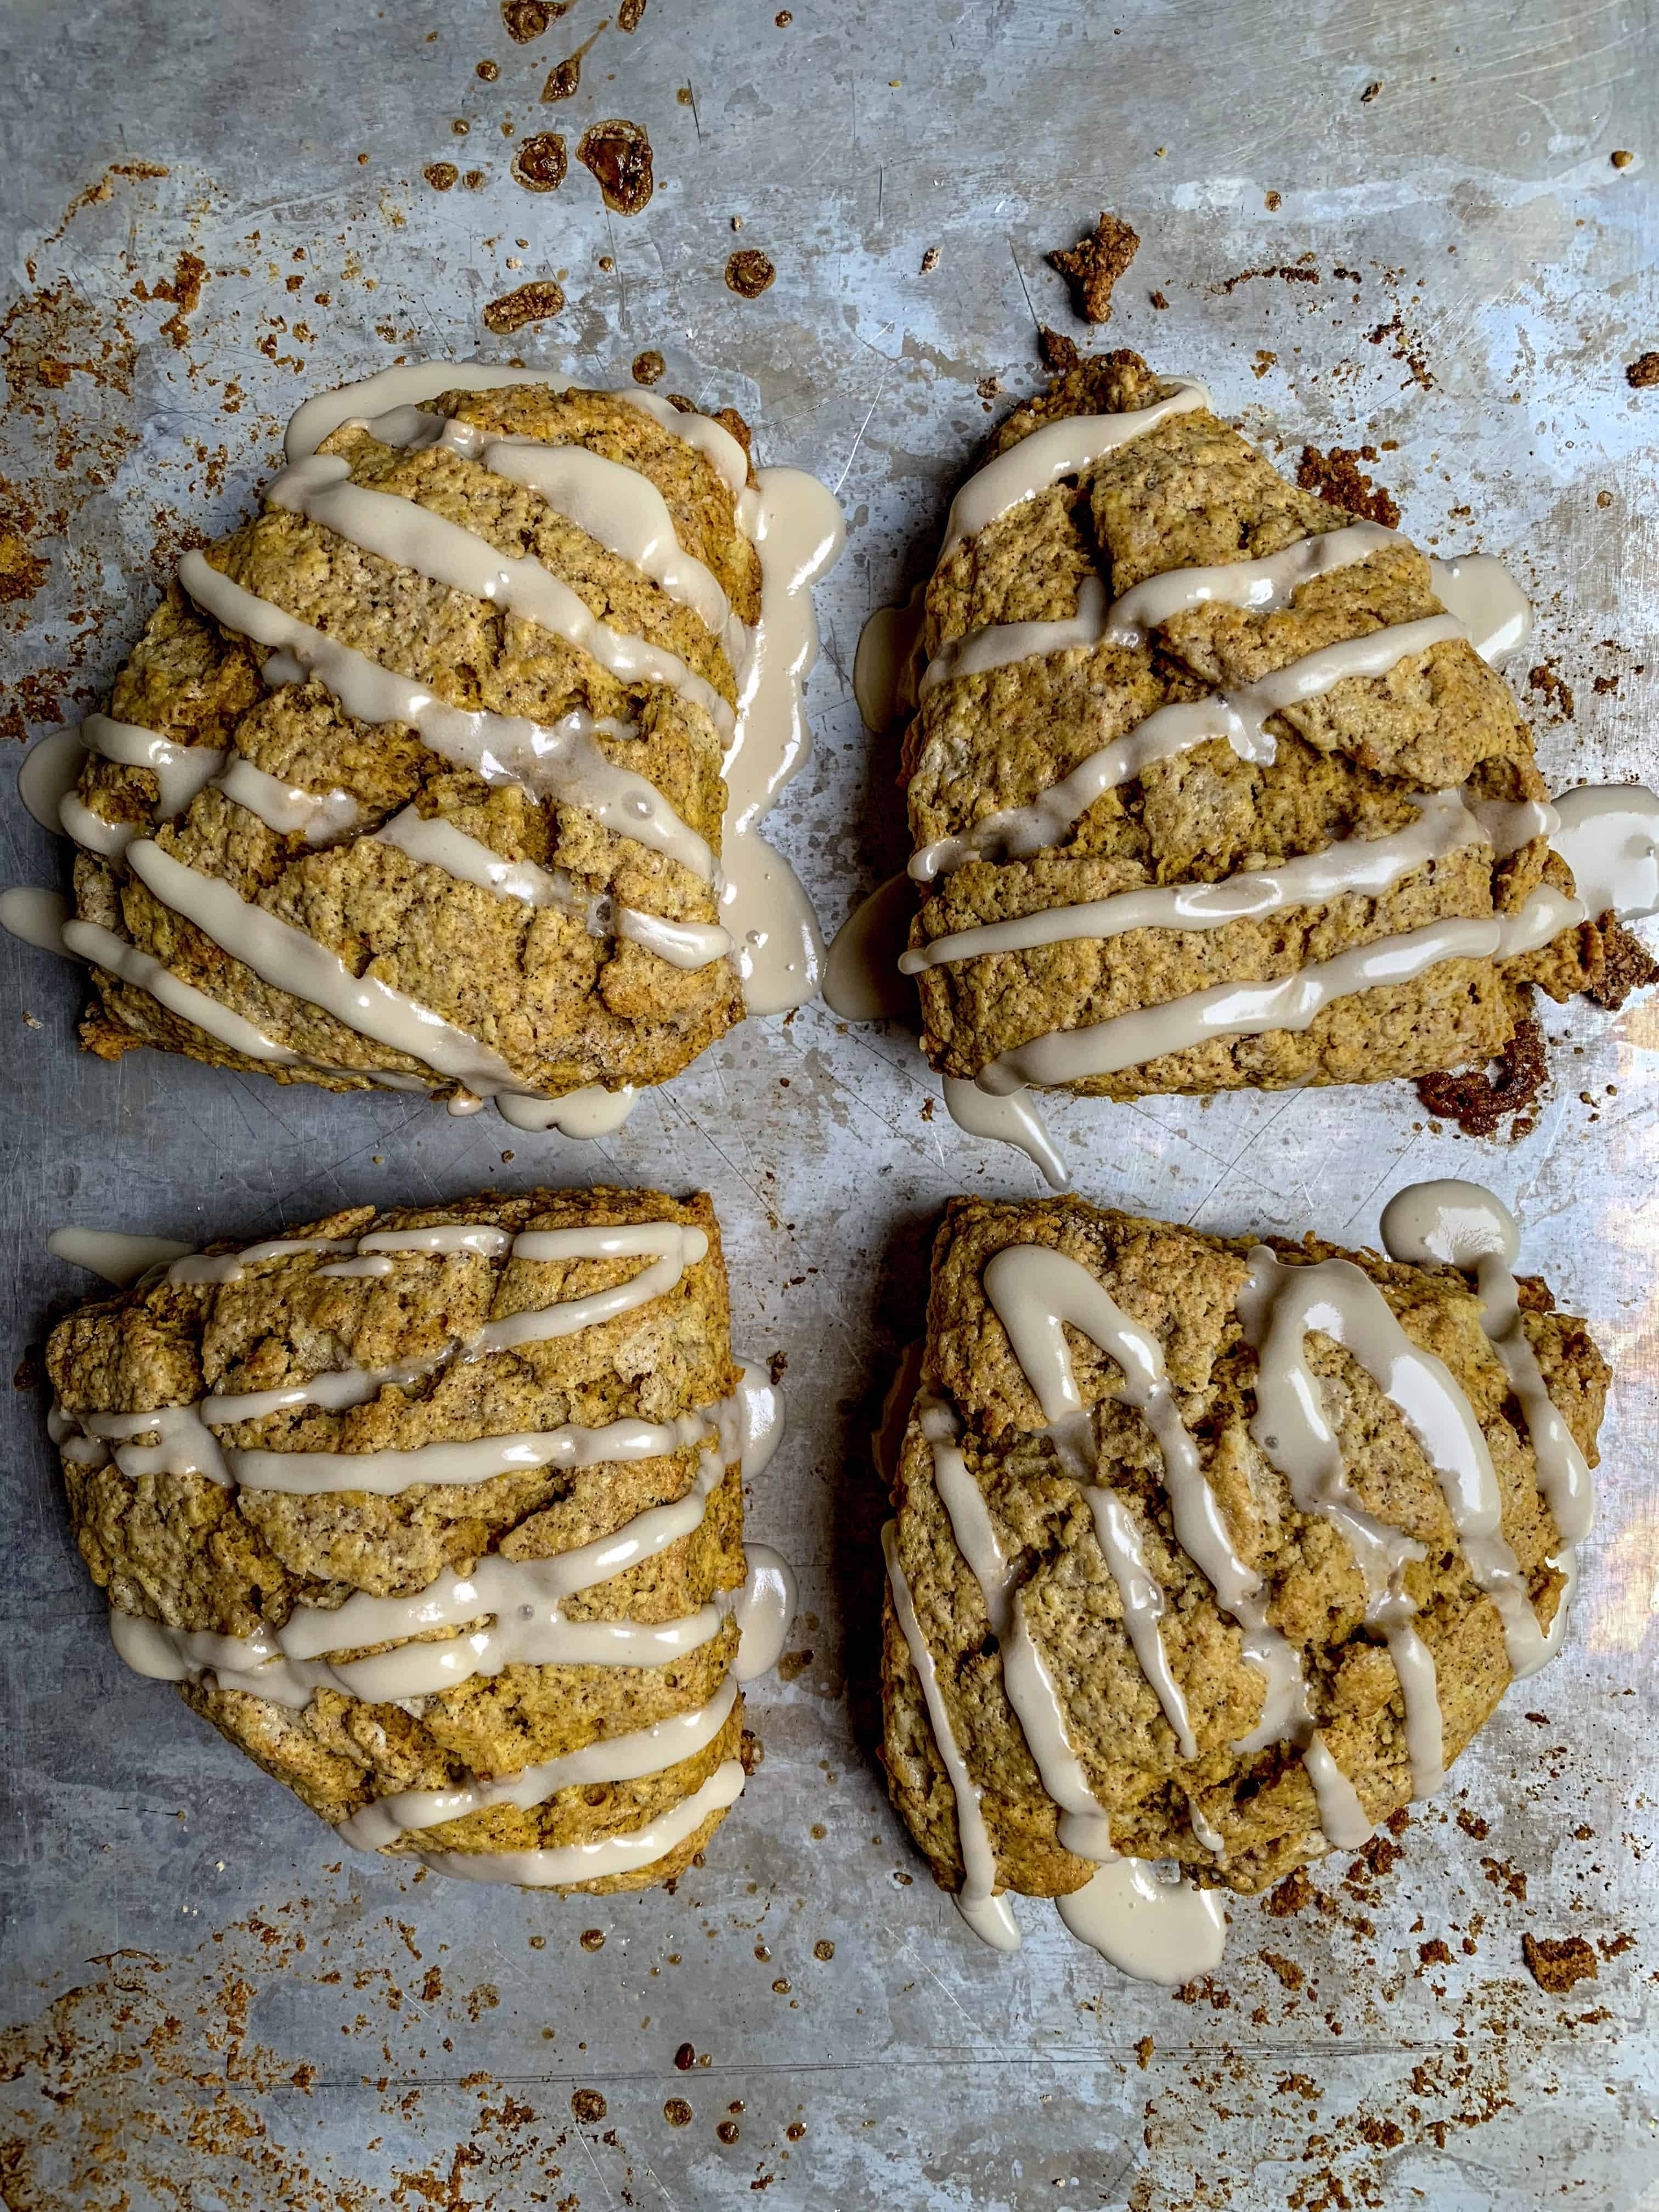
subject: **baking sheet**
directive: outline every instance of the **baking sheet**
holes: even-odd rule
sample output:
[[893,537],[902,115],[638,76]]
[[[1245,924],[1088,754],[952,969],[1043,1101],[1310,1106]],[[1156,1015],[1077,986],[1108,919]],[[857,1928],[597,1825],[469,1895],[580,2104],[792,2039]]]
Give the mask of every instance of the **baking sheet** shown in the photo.
[[[1328,1863],[1294,1917],[1241,1903],[1215,1986],[1178,1996],[1127,1982],[1030,1904],[1017,1958],[980,1948],[908,1850],[872,1762],[880,1504],[864,1441],[894,1350],[915,1328],[929,1224],[949,1192],[1036,1193],[1028,1164],[957,1134],[901,1031],[846,1031],[822,1009],[743,1026],[605,1141],[583,1147],[384,1099],[338,1100],[140,1053],[111,1068],[75,1054],[76,976],[7,940],[0,996],[6,1055],[7,1342],[19,1359],[88,1282],[41,1251],[63,1221],[187,1237],[268,1232],[341,1204],[602,1178],[711,1189],[725,1226],[740,1341],[788,1358],[792,1437],[753,1490],[750,1530],[792,1554],[803,1590],[784,1680],[758,1688],[764,1766],[678,1894],[566,1902],[402,1876],[340,1850],[304,1810],[114,1658],[64,1523],[35,1394],[8,1394],[2,2201],[21,2208],[589,2207],[1113,2207],[1397,2205],[1514,2212],[1555,2200],[1626,2212],[1657,2205],[1654,1690],[1657,1010],[1548,1012],[1557,1080],[1528,1137],[1494,1146],[1433,1130],[1406,1088],[1056,1109],[1081,1192],[1212,1229],[1372,1238],[1382,1200],[1404,1181],[1474,1172],[1519,1208],[1528,1261],[1595,1323],[1618,1369],[1583,1595],[1566,1655],[1506,1705],[1390,1850]],[[1359,448],[1422,542],[1502,551],[1535,591],[1538,752],[1552,783],[1653,774],[1658,392],[1632,390],[1623,366],[1659,337],[1650,149],[1657,74],[1650,6],[1356,4],[1313,9],[851,0],[651,0],[635,33],[604,32],[571,101],[540,106],[543,79],[601,20],[592,0],[520,46],[485,0],[286,0],[285,6],[11,3],[0,121],[7,220],[0,560],[13,733],[73,714],[114,671],[179,550],[243,513],[299,398],[405,353],[506,355],[479,311],[531,277],[562,283],[565,312],[514,342],[530,361],[615,374],[657,345],[698,401],[750,412],[766,457],[817,469],[845,501],[849,550],[820,599],[825,653],[809,693],[817,749],[774,821],[831,927],[901,858],[890,756],[860,732],[849,676],[862,617],[923,569],[951,486],[1005,394],[1030,388],[1036,319],[1082,336],[1044,259],[1109,206],[1144,237],[1103,339],[1211,380],[1220,404],[1293,468],[1302,444]],[[567,137],[609,115],[646,125],[658,185],[643,216],[616,217],[578,165],[552,196],[514,185],[502,125]],[[1522,1969],[1523,1930],[1599,1945],[1599,1978],[1551,1998]],[[65,862],[14,801],[3,809],[5,881],[41,880]],[[779,273],[752,303],[723,284],[727,254],[755,246]],[[484,179],[437,191],[422,173],[446,161]]]

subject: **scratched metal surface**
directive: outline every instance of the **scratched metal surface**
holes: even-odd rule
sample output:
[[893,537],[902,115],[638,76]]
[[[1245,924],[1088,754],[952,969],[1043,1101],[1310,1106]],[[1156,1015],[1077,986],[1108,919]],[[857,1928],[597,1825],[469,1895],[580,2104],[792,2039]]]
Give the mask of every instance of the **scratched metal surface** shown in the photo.
[[[863,1443],[884,1368],[915,1323],[928,1224],[951,1189],[1032,1193],[1032,1171],[954,1133],[901,1032],[845,1033],[820,1009],[743,1028],[605,1143],[583,1148],[384,1100],[339,1101],[140,1054],[112,1068],[76,1056],[74,975],[4,945],[7,1345],[19,1356],[88,1284],[41,1253],[60,1221],[185,1235],[268,1231],[331,1206],[568,1179],[708,1186],[725,1224],[742,1341],[788,1355],[793,1433],[752,1497],[752,1530],[787,1547],[802,1571],[790,1680],[757,1692],[765,1765],[679,1894],[569,1903],[408,1879],[339,1850],[305,1811],[113,1658],[65,1528],[33,1395],[6,1394],[3,2202],[24,2207],[532,2206],[980,2207],[1388,2204],[1510,2212],[1557,2201],[1626,2212],[1657,2205],[1653,1603],[1657,1586],[1655,1009],[1553,1016],[1558,1079],[1530,1137],[1498,1148],[1431,1133],[1404,1089],[1060,1109],[1081,1190],[1210,1228],[1373,1236],[1381,1200],[1407,1179],[1477,1171],[1521,1207],[1528,1255],[1596,1326],[1618,1368],[1583,1596],[1566,1656],[1505,1705],[1382,1875],[1334,1863],[1294,1917],[1240,1904],[1217,1985],[1183,1999],[1124,1981],[1030,1905],[1018,1958],[981,1949],[923,1878],[885,1802],[872,1754],[878,1501]],[[1538,651],[1576,695],[1529,695],[1552,779],[1652,773],[1659,393],[1630,390],[1622,367],[1659,337],[1655,199],[1643,159],[1657,91],[1650,7],[1316,0],[1305,8],[799,0],[781,27],[769,0],[652,0],[635,35],[603,34],[568,106],[537,107],[544,75],[598,23],[599,0],[517,46],[485,0],[9,2],[0,119],[7,223],[0,521],[47,569],[4,563],[14,734],[69,714],[112,674],[179,547],[242,512],[298,397],[408,351],[477,350],[484,302],[532,275],[562,277],[566,312],[520,341],[532,361],[611,368],[658,344],[702,365],[696,396],[750,409],[768,455],[818,469],[844,495],[850,548],[821,601],[826,652],[811,690],[817,750],[779,818],[829,927],[898,858],[890,757],[861,734],[848,683],[860,618],[920,568],[949,488],[988,421],[978,380],[1028,388],[1035,313],[1081,337],[1042,257],[1109,204],[1145,238],[1105,337],[1212,380],[1221,407],[1285,449],[1366,443],[1420,538],[1504,551],[1537,590]],[[610,113],[647,125],[659,181],[641,217],[610,218],[581,169],[550,198],[514,185],[501,125],[577,132]],[[1522,1972],[1522,1929],[1601,1945],[1600,1978],[1551,1998]],[[3,811],[5,880],[38,879],[64,864],[13,801]],[[735,244],[769,252],[778,281],[749,304],[720,281]],[[441,194],[422,170],[447,159],[486,175]]]

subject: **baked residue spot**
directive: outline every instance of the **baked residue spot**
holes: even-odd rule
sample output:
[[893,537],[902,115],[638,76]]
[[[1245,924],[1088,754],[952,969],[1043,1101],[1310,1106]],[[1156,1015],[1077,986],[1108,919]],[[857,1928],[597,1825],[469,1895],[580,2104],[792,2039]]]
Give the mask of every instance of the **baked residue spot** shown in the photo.
[[1103,210],[1094,232],[1070,249],[1048,253],[1047,259],[1066,280],[1072,289],[1075,312],[1091,324],[1103,324],[1110,315],[1113,288],[1131,264],[1140,240],[1130,226]]
[[49,569],[45,561],[31,554],[21,539],[11,531],[0,528],[0,604],[9,604],[32,597],[46,580]]
[[584,133],[577,149],[577,159],[598,180],[605,204],[625,216],[637,214],[648,204],[653,191],[653,151],[646,131],[628,119],[612,118],[596,122]]
[[560,101],[571,97],[579,90],[582,60],[604,30],[609,27],[609,17],[602,20],[589,38],[570,55],[555,66],[547,77],[540,97],[543,102]]
[[1626,381],[1632,389],[1645,389],[1659,386],[1659,350],[1648,349],[1626,367]]
[[496,335],[510,334],[529,325],[557,314],[564,306],[564,294],[557,283],[550,279],[532,280],[489,303],[482,313],[485,326]]
[[596,2124],[606,2116],[607,2106],[605,2099],[599,2091],[581,2087],[573,2091],[570,2100],[571,2110],[578,2122],[584,2124]]
[[689,2125],[693,2117],[692,2108],[684,2099],[672,2098],[665,2101],[663,2107],[664,2118],[671,2127],[679,2128]]
[[647,0],[620,0],[616,16],[617,27],[622,32],[631,35],[636,29],[647,5]]
[[203,286],[209,274],[202,258],[185,250],[178,256],[173,276],[147,288],[142,281],[133,288],[136,299],[170,302],[177,312],[161,325],[161,333],[170,338],[174,347],[182,349],[187,339],[186,317],[199,305]]
[[1150,303],[1153,308],[1161,311],[1168,309],[1170,304],[1162,289],[1155,289],[1149,295]]
[[1039,325],[1037,334],[1038,349],[1044,367],[1053,374],[1063,375],[1079,365],[1081,355],[1075,343],[1063,334],[1044,325]]
[[1556,665],[1547,661],[1535,665],[1529,671],[1528,683],[1529,690],[1539,693],[1555,710],[1560,719],[1570,721],[1575,720],[1575,702],[1572,690],[1560,675]]
[[486,58],[479,61],[476,66],[475,75],[482,81],[490,82],[497,81],[500,76],[499,64],[492,59]]
[[1544,1031],[1536,1019],[1528,1015],[1519,1022],[1510,1040],[1488,1067],[1430,1073],[1417,1079],[1415,1088],[1424,1107],[1433,1117],[1455,1122],[1467,1135],[1485,1137],[1494,1133],[1505,1116],[1522,1112],[1533,1104],[1548,1074]]
[[731,255],[726,265],[725,280],[727,289],[746,299],[757,298],[774,283],[776,272],[774,263],[763,253],[753,248],[741,250]]
[[1583,1978],[1598,1978],[1598,1964],[1595,1950],[1584,1937],[1540,1938],[1528,1932],[1522,1935],[1522,1950],[1528,1969],[1539,1986],[1550,1994],[1565,1994]]
[[556,191],[563,182],[568,167],[565,139],[558,133],[541,132],[525,139],[516,149],[510,169],[515,181],[526,189],[538,193]]
[[459,172],[455,164],[446,161],[435,161],[427,166],[423,171],[426,179],[435,191],[447,191],[453,188],[459,178]]
[[1589,986],[1588,994],[1595,1002],[1613,1012],[1620,1010],[1632,994],[1659,981],[1659,966],[1644,945],[1609,912],[1601,917],[1597,925],[1602,939],[1603,960],[1600,974]]
[[568,13],[574,0],[501,0],[501,10],[505,29],[516,43],[528,43],[543,34],[550,24]]
[[665,372],[665,360],[660,350],[647,349],[635,356],[631,366],[631,372],[634,380],[641,386],[651,386],[658,383]]
[[1413,380],[1423,389],[1432,389],[1435,381],[1419,350],[1413,345],[1400,310],[1396,308],[1389,319],[1376,326],[1367,333],[1368,342],[1376,346],[1381,346],[1394,339],[1391,349],[1394,358],[1406,364]]
[[1334,447],[1325,454],[1311,445],[1304,446],[1295,479],[1300,489],[1315,492],[1322,500],[1389,528],[1398,526],[1401,511],[1392,495],[1358,466],[1361,461],[1376,461],[1378,450],[1370,444],[1352,449]]
[[1287,283],[1317,284],[1321,280],[1317,270],[1310,265],[1311,255],[1295,264],[1274,264],[1243,270],[1213,289],[1222,295],[1231,295],[1241,283],[1261,278],[1276,278]]
[[1382,82],[1379,80],[1372,80],[1366,84],[1360,95],[1360,104],[1370,104],[1379,96],[1382,89]]
[[933,273],[939,265],[941,248],[935,243],[924,250],[920,266],[920,274],[926,275]]
[[1280,1918],[1291,1917],[1299,1912],[1312,1901],[1316,1893],[1304,1870],[1298,1867],[1282,1880],[1268,1894],[1263,1901],[1263,1909],[1271,1917]]

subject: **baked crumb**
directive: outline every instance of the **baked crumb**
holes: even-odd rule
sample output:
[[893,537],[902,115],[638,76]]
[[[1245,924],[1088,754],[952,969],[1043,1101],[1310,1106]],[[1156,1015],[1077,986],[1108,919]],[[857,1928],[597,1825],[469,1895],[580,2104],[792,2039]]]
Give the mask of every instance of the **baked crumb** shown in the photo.
[[1304,446],[1295,478],[1299,488],[1314,492],[1321,499],[1389,528],[1398,527],[1401,511],[1392,495],[1358,467],[1360,461],[1376,461],[1378,449],[1369,444],[1352,450],[1334,446],[1325,454],[1311,445]]
[[665,361],[660,351],[652,349],[642,351],[635,357],[630,369],[634,381],[642,386],[651,386],[659,382],[665,372]]
[[1622,170],[1628,167],[1634,162],[1635,155],[1631,150],[1620,149],[1613,151],[1610,157],[1612,166],[1618,169]]
[[1454,1122],[1468,1135],[1485,1137],[1494,1133],[1506,1115],[1521,1113],[1532,1105],[1548,1075],[1545,1035],[1540,1023],[1529,1015],[1518,1023],[1513,1036],[1487,1067],[1431,1073],[1417,1079],[1415,1087],[1421,1103],[1434,1117]]
[[[449,191],[459,180],[459,173],[456,165],[447,161],[436,161],[427,166],[423,171],[427,181],[436,191]],[[289,281],[297,287],[299,280],[293,279]]]
[[1079,348],[1069,337],[1045,325],[1038,325],[1037,339],[1039,353],[1044,367],[1052,374],[1061,376],[1079,366],[1081,357]]
[[1536,1937],[1528,1931],[1522,1936],[1523,1957],[1529,1972],[1539,1986],[1550,1994],[1564,1994],[1583,1978],[1599,1978],[1596,1954],[1587,1940],[1577,1936],[1558,1939]]
[[1598,925],[1603,945],[1603,963],[1600,975],[1588,986],[1588,995],[1610,1012],[1620,1010],[1632,992],[1648,988],[1659,980],[1659,965],[1639,940],[1610,913],[1601,917]]
[[554,316],[562,311],[566,301],[562,288],[553,279],[537,279],[526,283],[487,304],[481,315],[485,326],[496,335],[510,334],[531,324]]
[[1360,95],[1360,104],[1371,104],[1379,96],[1382,89],[1382,82],[1379,80],[1372,80],[1366,84]]
[[1124,222],[1103,210],[1094,232],[1070,249],[1051,252],[1045,258],[1066,280],[1072,289],[1074,311],[1091,324],[1102,324],[1109,319],[1113,288],[1129,266],[1140,243],[1138,234]]
[[926,275],[933,273],[939,264],[941,248],[937,245],[932,245],[924,251],[920,267],[920,274]]
[[1632,388],[1639,390],[1659,386],[1659,350],[1648,349],[1626,368],[1626,381]]

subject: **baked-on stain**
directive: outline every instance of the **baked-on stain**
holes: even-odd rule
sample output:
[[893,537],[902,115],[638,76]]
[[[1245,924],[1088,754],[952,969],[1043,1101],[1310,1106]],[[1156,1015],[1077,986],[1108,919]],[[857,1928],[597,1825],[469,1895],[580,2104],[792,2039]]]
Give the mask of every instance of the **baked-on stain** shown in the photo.
[[487,58],[480,60],[477,65],[475,73],[481,81],[493,82],[499,79],[501,67],[492,59]]
[[188,335],[185,319],[199,304],[203,285],[210,275],[205,264],[198,254],[186,251],[179,254],[172,279],[161,279],[148,288],[141,280],[133,289],[133,296],[143,301],[163,301],[173,304],[176,313],[161,325],[161,334],[168,337],[175,348],[183,349]]
[[650,387],[659,382],[665,372],[665,360],[660,351],[652,349],[642,351],[635,356],[630,370],[635,382]]
[[616,20],[617,30],[630,35],[635,31],[647,5],[647,0],[621,0],[617,13]]
[[1627,383],[1632,388],[1639,390],[1659,386],[1659,350],[1648,349],[1626,367],[1626,374]]
[[1468,1136],[1492,1135],[1504,1118],[1531,1107],[1548,1075],[1545,1035],[1540,1023],[1528,1014],[1519,1020],[1513,1036],[1489,1066],[1433,1073],[1417,1079],[1415,1087],[1421,1103],[1437,1119],[1452,1121]]
[[689,2125],[693,2117],[692,2107],[683,2099],[676,2097],[666,2100],[663,2107],[664,2117],[669,2125],[677,2129]]
[[526,283],[487,304],[482,313],[485,326],[496,335],[509,334],[535,322],[556,315],[565,305],[563,290],[553,279],[536,279]]
[[1564,1994],[1583,1978],[1598,1978],[1598,1963],[1595,1950],[1585,1938],[1576,1936],[1558,1939],[1536,1937],[1528,1931],[1522,1934],[1522,1950],[1528,1969],[1539,1986],[1550,1994]]
[[460,174],[455,164],[446,161],[434,161],[425,167],[422,173],[429,185],[436,191],[447,191],[453,188]]
[[551,22],[562,19],[574,4],[574,0],[501,0],[501,13],[507,33],[516,43],[528,43],[542,35]]
[[514,180],[528,191],[539,193],[556,191],[564,181],[568,167],[565,140],[561,135],[543,131],[522,141],[514,154],[510,170]]
[[1352,449],[1334,447],[1325,454],[1311,445],[1304,446],[1295,477],[1298,488],[1316,493],[1322,500],[1389,528],[1398,527],[1401,511],[1391,495],[1358,467],[1360,461],[1376,461],[1379,450],[1370,444]]
[[754,300],[771,286],[776,275],[775,265],[764,253],[752,248],[740,250],[731,256],[726,264],[725,281],[727,289],[746,299]]
[[609,27],[610,18],[603,19],[586,40],[550,71],[544,83],[540,97],[542,102],[557,102],[572,97],[580,88],[581,63],[586,54],[605,28]]
[[571,2110],[577,2121],[583,2124],[593,2124],[606,2117],[607,2106],[605,2098],[595,2089],[580,2087],[573,2091],[570,2100]]
[[623,215],[637,214],[648,204],[653,191],[653,151],[645,128],[624,118],[611,118],[595,123],[584,133],[577,149],[577,159],[597,179],[606,206]]
[[1074,311],[1091,324],[1103,324],[1110,316],[1113,288],[1131,264],[1140,240],[1130,226],[1103,210],[1095,230],[1071,249],[1051,252],[1045,258],[1071,286]]
[[11,531],[0,529],[0,604],[11,604],[34,595],[49,574],[47,562],[30,553],[21,538]]

